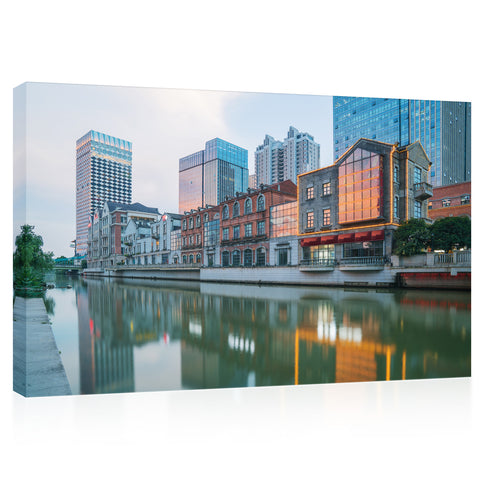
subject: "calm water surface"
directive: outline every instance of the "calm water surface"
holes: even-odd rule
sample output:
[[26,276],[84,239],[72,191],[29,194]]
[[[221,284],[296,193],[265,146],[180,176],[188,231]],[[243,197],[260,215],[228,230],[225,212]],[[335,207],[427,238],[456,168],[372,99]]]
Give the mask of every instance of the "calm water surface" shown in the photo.
[[324,383],[471,376],[471,301],[469,292],[354,290],[318,287],[277,287],[135,280],[89,279],[57,277],[57,288],[70,283],[73,289],[55,288],[46,295],[53,300],[52,326],[73,393],[77,394]]

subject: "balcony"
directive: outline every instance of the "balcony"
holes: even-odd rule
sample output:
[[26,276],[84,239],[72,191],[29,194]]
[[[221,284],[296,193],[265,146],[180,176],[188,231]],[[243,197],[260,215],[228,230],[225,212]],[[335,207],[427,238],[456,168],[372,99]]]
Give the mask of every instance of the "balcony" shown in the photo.
[[300,262],[299,270],[303,272],[315,272],[330,271],[334,270],[336,262],[333,258],[318,258],[314,259],[305,259]]
[[422,201],[433,196],[433,189],[432,185],[425,182],[420,182],[422,183],[415,183],[413,186],[415,200],[420,200]]
[[387,261],[386,257],[380,256],[371,256],[367,257],[360,257],[344,258],[340,260],[340,267],[339,267],[341,271],[362,271],[383,270]]

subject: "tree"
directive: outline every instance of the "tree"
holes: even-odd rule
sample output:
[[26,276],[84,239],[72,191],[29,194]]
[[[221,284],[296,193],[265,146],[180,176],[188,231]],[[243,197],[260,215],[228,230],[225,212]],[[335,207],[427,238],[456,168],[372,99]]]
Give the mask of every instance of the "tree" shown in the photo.
[[415,255],[423,252],[430,245],[431,237],[430,228],[423,219],[411,219],[402,223],[398,229],[394,233],[394,253],[398,255],[407,256]]
[[22,290],[27,291],[33,289],[40,289],[43,284],[43,277],[45,273],[53,268],[54,264],[52,252],[45,253],[42,251],[43,241],[42,237],[34,233],[34,226],[26,225],[21,226],[21,233],[16,238],[15,244],[16,248],[13,257],[14,286],[16,290]]
[[432,238],[432,248],[446,251],[447,252],[452,250],[466,247],[467,248],[471,248],[471,222],[469,217],[447,217],[436,220],[434,224],[431,226]]

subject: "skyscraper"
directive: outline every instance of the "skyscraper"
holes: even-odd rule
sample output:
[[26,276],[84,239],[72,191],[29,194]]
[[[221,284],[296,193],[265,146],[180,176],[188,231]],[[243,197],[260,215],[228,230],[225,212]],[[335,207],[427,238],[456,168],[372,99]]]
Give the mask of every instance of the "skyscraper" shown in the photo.
[[218,138],[215,138],[206,142],[205,149],[180,159],[179,164],[179,209],[180,213],[208,205],[218,205],[227,196],[233,196],[237,192],[244,192],[248,187],[248,151],[240,147]]
[[288,179],[296,183],[298,174],[302,174],[320,167],[320,145],[316,143],[311,135],[307,133],[301,133],[295,127],[290,126],[287,136],[283,142],[277,140],[266,134],[263,144],[258,146],[255,153],[255,161],[257,185],[277,183]]
[[333,128],[334,154],[336,160],[361,137],[389,143],[399,143],[401,147],[419,140],[424,148],[432,164],[429,174],[429,182],[434,186],[438,186],[467,181],[471,179],[471,103],[463,102],[394,99],[355,97],[333,97]]
[[132,168],[132,146],[131,142],[91,130],[76,141],[76,251],[77,255],[87,254],[88,225],[95,210],[103,205],[105,201],[110,201],[131,204],[132,182],[131,178]]

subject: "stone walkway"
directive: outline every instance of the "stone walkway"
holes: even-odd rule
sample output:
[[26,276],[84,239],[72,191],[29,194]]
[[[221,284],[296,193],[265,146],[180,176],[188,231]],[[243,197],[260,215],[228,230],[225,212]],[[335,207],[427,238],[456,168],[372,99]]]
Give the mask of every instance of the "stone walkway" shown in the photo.
[[26,397],[63,395],[71,395],[71,390],[52,330],[43,300],[39,298],[26,298],[16,297],[13,312],[13,390]]

